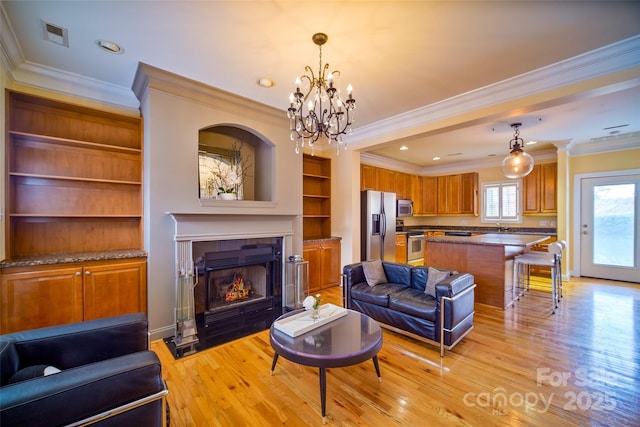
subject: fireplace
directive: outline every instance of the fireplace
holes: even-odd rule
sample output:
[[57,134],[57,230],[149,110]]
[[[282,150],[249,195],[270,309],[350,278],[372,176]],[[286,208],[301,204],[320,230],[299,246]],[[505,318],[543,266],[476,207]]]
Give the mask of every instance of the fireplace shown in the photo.
[[195,308],[198,337],[202,346],[207,347],[220,344],[268,328],[271,324],[283,311],[282,290],[283,276],[283,242],[281,237],[275,238],[241,239],[203,242],[193,242],[193,250],[196,285],[194,289]]
[[175,223],[175,267],[176,302],[174,335],[164,339],[174,356],[178,357],[267,329],[284,311],[284,260],[291,254],[294,247],[294,231],[295,215],[273,213],[274,206],[264,202],[236,201],[242,207],[241,214],[226,214],[217,212],[225,209],[211,209],[211,213],[170,213]]

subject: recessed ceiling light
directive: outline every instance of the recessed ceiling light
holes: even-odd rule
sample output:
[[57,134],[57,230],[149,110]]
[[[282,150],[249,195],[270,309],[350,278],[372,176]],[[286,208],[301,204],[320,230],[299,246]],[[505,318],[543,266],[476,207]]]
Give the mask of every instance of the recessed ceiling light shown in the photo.
[[120,54],[124,53],[124,49],[122,47],[115,43],[107,40],[97,40],[96,43],[103,50],[113,54]]
[[275,82],[268,78],[264,77],[257,80],[257,84],[262,87],[269,88],[275,86]]
[[400,147],[400,150],[404,151],[408,150],[408,147],[405,145],[404,145]]
[[526,145],[533,145],[538,143],[538,141],[534,140],[526,142],[525,146]]
[[440,160],[440,157],[436,156],[431,159],[435,161]]

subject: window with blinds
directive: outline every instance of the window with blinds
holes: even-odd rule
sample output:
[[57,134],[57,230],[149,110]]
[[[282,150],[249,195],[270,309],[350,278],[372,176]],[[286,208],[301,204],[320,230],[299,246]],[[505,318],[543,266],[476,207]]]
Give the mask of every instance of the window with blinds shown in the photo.
[[521,222],[520,211],[520,181],[509,181],[505,182],[486,183],[482,184],[483,203],[482,214],[482,222]]

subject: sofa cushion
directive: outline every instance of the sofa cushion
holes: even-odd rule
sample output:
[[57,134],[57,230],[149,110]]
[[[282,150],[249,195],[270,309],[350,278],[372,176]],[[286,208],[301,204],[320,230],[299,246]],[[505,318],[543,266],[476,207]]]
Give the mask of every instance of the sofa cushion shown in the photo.
[[381,260],[376,260],[372,261],[366,261],[362,262],[363,269],[368,285],[372,287],[382,283],[387,283],[388,281]]
[[435,298],[430,296],[419,290],[411,288],[407,288],[403,290],[390,295],[389,302],[389,308],[410,315],[425,319],[435,323],[437,318],[437,311],[436,313],[437,304]]
[[50,375],[61,372],[58,368],[52,366],[42,365],[35,365],[31,366],[28,366],[19,370],[14,374],[13,374],[9,380],[9,384],[11,384],[31,379]]
[[431,296],[435,298],[436,296],[436,285],[442,281],[450,276],[451,272],[447,270],[440,270],[429,266],[427,280],[424,293]]
[[405,285],[388,283],[383,283],[373,287],[368,286],[367,282],[364,282],[353,285],[351,288],[351,298],[384,307],[389,307],[389,297],[391,294],[395,294],[409,287]]

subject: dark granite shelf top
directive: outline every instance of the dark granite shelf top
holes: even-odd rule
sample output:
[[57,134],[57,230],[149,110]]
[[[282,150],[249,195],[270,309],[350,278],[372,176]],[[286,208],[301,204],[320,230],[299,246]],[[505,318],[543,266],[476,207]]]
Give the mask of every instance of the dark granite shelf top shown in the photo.
[[338,240],[338,241],[342,239],[341,237],[333,236],[329,237],[321,238],[308,239],[304,239],[303,243],[307,244],[308,243],[316,243],[328,241]]
[[123,249],[121,250],[114,250],[87,252],[57,253],[47,254],[41,254],[16,258],[0,262],[0,268],[19,267],[27,266],[50,265],[69,263],[91,261],[124,259],[146,257],[148,253],[144,250],[136,249]]

